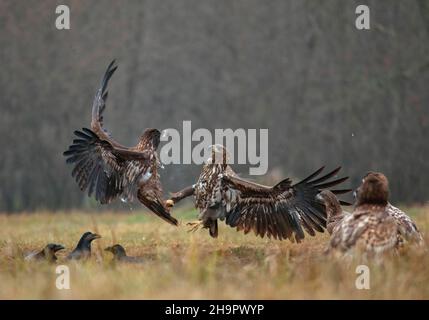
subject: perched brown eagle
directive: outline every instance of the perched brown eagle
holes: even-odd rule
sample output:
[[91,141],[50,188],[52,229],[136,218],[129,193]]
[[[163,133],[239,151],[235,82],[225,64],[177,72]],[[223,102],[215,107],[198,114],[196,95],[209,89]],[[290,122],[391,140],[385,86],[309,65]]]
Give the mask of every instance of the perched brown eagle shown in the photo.
[[[318,196],[324,202],[328,216],[328,231],[333,234],[331,241],[331,248],[338,248],[342,251],[347,251],[346,248],[355,246],[355,242],[360,242],[360,246],[362,247],[363,240],[359,240],[358,237],[367,237],[363,250],[367,253],[382,252],[399,247],[406,241],[413,244],[422,245],[424,243],[422,235],[416,225],[408,215],[388,202],[388,180],[383,174],[379,173],[370,172],[364,178],[361,185],[355,192],[356,202],[356,207],[353,213],[343,212],[335,196],[325,191],[321,192]],[[382,232],[390,227],[392,232],[396,234],[396,240],[385,246],[382,237],[386,234]],[[377,239],[368,239],[372,236]],[[396,226],[391,225],[392,220]]]
[[158,216],[169,223],[174,225],[178,224],[177,220],[169,214],[169,209],[162,199],[162,189],[159,177],[158,169],[160,165],[157,149],[160,142],[160,132],[156,129],[146,129],[135,147],[126,147],[114,141],[103,127],[103,112],[105,108],[108,94],[107,89],[108,82],[117,68],[112,60],[105,73],[100,86],[95,96],[92,108],[92,114],[91,129],[86,128],[73,132],[77,137],[64,153],[67,158],[66,163],[74,163],[72,174],[82,191],[87,190],[89,196],[95,195],[95,199],[102,204],[110,203],[119,197],[124,201],[131,201],[136,197],[148,208]]
[[[350,214],[346,214],[339,224],[335,228],[332,235],[329,246],[331,251],[346,254],[356,251],[362,253],[368,257],[380,256],[383,254],[395,251],[403,241],[409,231],[406,230],[408,223],[403,223],[394,216],[400,213],[392,211],[392,207],[388,201],[389,192],[388,179],[381,173],[369,172],[363,179],[362,183],[355,193],[356,197],[356,201],[354,211]],[[418,232],[414,224],[413,228]],[[401,213],[400,216],[406,215]]]
[[[262,185],[239,178],[227,163],[227,152],[222,146],[216,145],[212,147],[212,156],[210,161],[204,165],[202,171],[196,184],[172,195],[171,199],[167,201],[169,205],[173,205],[182,199],[191,195],[195,195],[195,205],[199,212],[199,220],[191,224],[194,230],[201,226],[209,229],[211,237],[217,237],[218,233],[217,219],[225,220],[226,224],[238,230],[243,230],[246,235],[252,229],[256,235],[263,237],[266,235],[280,240],[287,239],[298,242],[304,238],[304,230],[314,237],[315,231],[323,232],[326,225],[326,214],[324,205],[315,198],[322,189],[337,185],[345,181],[348,177],[327,181],[336,175],[340,169],[340,167],[323,176],[318,177],[324,168],[318,170],[305,179],[295,184],[288,178],[271,187]],[[346,193],[352,190],[331,190],[336,194]]]

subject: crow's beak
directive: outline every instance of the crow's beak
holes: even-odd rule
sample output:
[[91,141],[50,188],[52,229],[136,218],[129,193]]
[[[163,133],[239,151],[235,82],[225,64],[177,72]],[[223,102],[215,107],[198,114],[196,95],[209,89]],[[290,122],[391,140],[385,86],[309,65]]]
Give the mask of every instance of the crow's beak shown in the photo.
[[97,234],[93,233],[95,234],[92,234],[92,239],[95,240],[93,239],[97,239],[101,238],[101,235]]
[[65,249],[65,247],[61,245],[56,245],[54,249],[54,252],[58,252],[57,251]]
[[107,247],[103,250],[106,251],[111,252],[112,251],[112,247]]

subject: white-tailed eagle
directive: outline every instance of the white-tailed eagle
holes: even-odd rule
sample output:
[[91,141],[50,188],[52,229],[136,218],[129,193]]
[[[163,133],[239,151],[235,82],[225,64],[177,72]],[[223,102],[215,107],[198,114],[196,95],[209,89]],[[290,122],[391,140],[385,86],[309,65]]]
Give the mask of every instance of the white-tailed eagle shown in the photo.
[[361,184],[355,193],[356,200],[354,209],[352,213],[344,215],[342,219],[338,222],[333,231],[329,246],[330,251],[338,251],[342,253],[348,253],[355,250],[368,256],[378,256],[384,253],[393,252],[398,248],[406,241],[423,245],[423,238],[415,224],[405,213],[388,202],[389,192],[388,179],[384,174],[375,172],[369,172],[363,179]]
[[355,193],[356,198],[355,207],[351,214],[346,214],[340,222],[334,229],[329,246],[330,252],[339,252],[343,254],[347,254],[353,252],[359,252],[369,257],[380,256],[386,253],[392,253],[407,239],[412,238],[422,242],[421,235],[412,221],[406,214],[391,205],[388,201],[389,194],[388,179],[383,173],[370,172],[364,177],[360,186]]
[[92,108],[92,114],[91,129],[86,128],[74,132],[76,138],[64,153],[67,163],[74,164],[72,175],[82,191],[87,191],[89,197],[94,195],[96,200],[103,204],[110,203],[119,197],[124,200],[132,201],[135,197],[155,214],[170,224],[177,225],[177,220],[169,214],[169,209],[165,204],[162,197],[162,189],[159,177],[158,169],[160,165],[157,149],[160,142],[160,131],[156,129],[146,129],[135,147],[126,147],[114,141],[103,127],[103,112],[105,108],[108,94],[107,89],[108,82],[117,68],[113,60],[108,67],[102,80],[101,85],[95,96]]
[[[209,229],[211,237],[217,237],[218,233],[217,219],[223,220],[231,227],[241,230],[246,234],[252,230],[257,235],[262,237],[266,236],[281,240],[286,239],[299,242],[304,238],[304,230],[314,237],[315,231],[323,232],[326,225],[326,217],[325,206],[316,197],[321,190],[337,185],[345,181],[348,177],[327,181],[337,174],[340,168],[334,170],[323,176],[319,176],[323,168],[318,170],[300,182],[293,184],[289,178],[285,179],[273,186],[265,186],[239,178],[227,163],[227,152],[222,146],[216,145],[212,147],[211,161],[204,165],[202,171],[196,184],[173,194],[168,203],[173,205],[182,199],[194,194],[196,207],[199,211],[199,221],[191,224],[196,229],[200,226]],[[331,190],[336,194],[346,193],[352,190]]]

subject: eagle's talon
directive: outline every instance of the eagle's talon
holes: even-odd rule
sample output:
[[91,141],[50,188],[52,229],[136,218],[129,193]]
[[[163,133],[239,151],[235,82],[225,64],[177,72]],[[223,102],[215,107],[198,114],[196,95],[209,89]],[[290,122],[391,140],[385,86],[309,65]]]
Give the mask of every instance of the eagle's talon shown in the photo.
[[189,222],[188,221],[187,226],[191,226],[190,227],[188,231],[189,232],[194,232],[198,230],[202,225],[203,224],[202,221],[198,220],[196,221]]
[[171,208],[174,206],[174,201],[170,199],[168,199],[167,201],[166,199],[165,205],[166,203],[166,207]]

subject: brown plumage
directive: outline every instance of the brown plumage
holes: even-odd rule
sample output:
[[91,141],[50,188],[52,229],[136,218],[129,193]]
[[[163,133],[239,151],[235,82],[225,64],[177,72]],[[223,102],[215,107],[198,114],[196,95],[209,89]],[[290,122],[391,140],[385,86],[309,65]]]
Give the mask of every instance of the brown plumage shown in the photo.
[[351,213],[342,210],[340,202],[335,195],[330,190],[324,190],[317,195],[317,199],[321,201],[325,205],[327,217],[327,222],[326,229],[330,235],[335,228],[343,219],[347,215]]
[[388,180],[383,174],[371,172],[365,176],[360,186],[356,192],[356,201],[353,213],[345,216],[339,225],[334,229],[329,246],[331,251],[338,251],[342,253],[349,253],[355,250],[369,257],[377,256],[394,251],[399,245],[400,232],[395,220],[389,213],[388,194],[389,196]]
[[387,211],[390,216],[394,219],[399,229],[401,235],[401,239],[419,245],[424,245],[423,237],[415,223],[412,220],[407,214],[398,208],[394,206],[389,202],[387,206]]
[[[323,204],[316,200],[316,195],[323,189],[342,183],[348,177],[327,181],[336,175],[340,168],[320,177],[321,168],[305,179],[293,185],[291,179],[286,179],[271,187],[258,184],[239,178],[227,163],[227,154],[223,146],[213,146],[211,161],[203,166],[202,171],[196,184],[172,195],[171,201],[175,203],[190,195],[195,195],[195,205],[199,212],[199,223],[194,224],[208,228],[212,237],[217,237],[217,219],[225,220],[226,224],[246,234],[252,230],[257,235],[262,237],[266,236],[281,240],[286,239],[301,241],[304,237],[304,230],[314,237],[315,231],[322,232],[326,226],[326,212]],[[332,190],[336,194],[344,193],[351,190]]]
[[[387,202],[386,213],[393,218],[398,228],[399,233],[398,238],[399,243],[406,241],[420,245],[424,245],[423,237],[416,225],[406,213],[394,206],[389,202]],[[327,220],[327,231],[331,234],[336,226],[340,224],[344,217],[350,213],[343,211],[336,197],[328,191],[325,190],[320,193],[318,197],[323,201],[326,207],[328,219]],[[380,197],[385,197],[386,193],[378,195]],[[370,172],[367,176],[375,173]],[[385,181],[387,183],[387,177]]]
[[160,140],[160,132],[156,129],[146,129],[135,147],[128,148],[114,141],[103,127],[103,112],[105,108],[108,94],[107,89],[108,82],[117,68],[113,62],[108,66],[100,87],[95,96],[92,109],[91,129],[85,128],[80,131],[75,131],[76,138],[64,155],[69,163],[74,163],[72,174],[82,191],[87,190],[89,196],[95,195],[95,199],[102,204],[110,203],[119,197],[124,201],[132,201],[135,197],[159,217],[173,225],[177,225],[177,220],[171,216],[162,199],[162,190],[158,170],[160,163],[157,151]]

